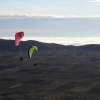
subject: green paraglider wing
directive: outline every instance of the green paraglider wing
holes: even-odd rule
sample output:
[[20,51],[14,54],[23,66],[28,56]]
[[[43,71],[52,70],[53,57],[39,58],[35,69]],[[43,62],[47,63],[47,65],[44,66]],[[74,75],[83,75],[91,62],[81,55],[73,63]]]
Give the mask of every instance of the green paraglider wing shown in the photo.
[[33,54],[34,51],[39,49],[37,47],[37,46],[33,46],[28,49],[28,54],[29,58],[31,58]]

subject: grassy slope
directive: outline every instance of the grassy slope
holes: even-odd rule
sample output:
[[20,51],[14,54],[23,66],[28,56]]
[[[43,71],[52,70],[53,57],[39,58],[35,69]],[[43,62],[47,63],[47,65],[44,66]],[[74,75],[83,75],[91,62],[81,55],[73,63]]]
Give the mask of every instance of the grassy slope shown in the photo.
[[[19,59],[19,53],[7,52],[0,52],[0,100],[100,100],[100,52],[98,51],[86,51],[72,50],[74,51],[66,50],[50,50],[52,51],[46,50],[41,50],[36,52],[35,52],[32,59],[28,59],[27,54],[26,56],[26,51],[22,53],[25,58],[26,58],[24,61],[20,62]],[[38,66],[34,66],[34,63],[38,64],[36,65]],[[11,68],[10,69],[10,70],[7,69]]]

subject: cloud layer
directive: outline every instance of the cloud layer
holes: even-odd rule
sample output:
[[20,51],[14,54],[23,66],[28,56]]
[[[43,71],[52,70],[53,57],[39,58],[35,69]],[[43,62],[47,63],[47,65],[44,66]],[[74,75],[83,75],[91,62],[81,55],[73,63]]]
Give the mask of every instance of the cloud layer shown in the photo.
[[100,0],[88,0],[91,2],[95,2],[100,3]]
[[3,19],[7,18],[5,19],[10,18],[12,19],[17,18],[100,18],[100,16],[84,16],[70,15],[65,16],[53,15],[49,15],[35,14],[1,14],[0,17],[0,19]]
[[[76,37],[71,38],[73,37],[25,37],[21,40],[23,41],[32,40],[34,40],[47,43],[53,43],[67,45],[75,45],[76,46],[90,44],[100,44],[100,38],[98,37],[83,37],[85,38],[79,37],[78,38]],[[14,40],[14,37],[2,37],[2,39],[5,39],[10,40],[8,39],[13,40]]]

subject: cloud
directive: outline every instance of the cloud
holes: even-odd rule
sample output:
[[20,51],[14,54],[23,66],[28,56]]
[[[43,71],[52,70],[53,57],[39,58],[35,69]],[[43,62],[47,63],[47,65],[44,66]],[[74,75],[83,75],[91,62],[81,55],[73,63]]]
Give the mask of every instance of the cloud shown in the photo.
[[100,3],[100,0],[89,0],[89,2],[91,2]]
[[[23,41],[32,40],[34,40],[47,43],[53,43],[67,45],[75,45],[76,46],[90,44],[100,44],[100,38],[98,37],[82,37],[84,38],[80,37],[76,38],[78,37],[25,37],[21,40]],[[5,39],[10,40],[8,39],[14,40],[14,37],[2,37],[0,38]]]
[[74,17],[78,18],[82,16],[71,15],[65,16],[51,15],[45,15],[39,14],[41,15],[33,14],[20,14],[16,15],[12,14],[3,14],[5,15],[0,15],[0,18],[76,18]]
[[40,15],[36,14],[1,14],[0,17],[0,19],[8,19],[6,18],[10,19],[21,18],[100,18],[100,16],[84,16],[70,15],[65,16],[51,15],[46,15],[38,14]]

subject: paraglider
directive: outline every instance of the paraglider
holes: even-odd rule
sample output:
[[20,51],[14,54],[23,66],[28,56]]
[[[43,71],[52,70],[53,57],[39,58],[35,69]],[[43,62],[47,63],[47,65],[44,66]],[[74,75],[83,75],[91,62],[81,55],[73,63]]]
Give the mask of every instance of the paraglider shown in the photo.
[[[15,35],[15,46],[18,46],[21,40],[24,36],[24,32],[22,30],[21,32],[17,32]],[[23,59],[21,56],[19,60],[22,61]]]
[[34,66],[38,65],[36,64],[35,62]]
[[20,57],[20,61],[24,60],[22,59],[24,58]]
[[15,46],[18,46],[21,40],[24,36],[24,32],[22,30],[21,32],[17,32],[15,35]]
[[31,58],[33,54],[34,50],[38,50],[37,46],[31,46],[28,50],[28,57]]

